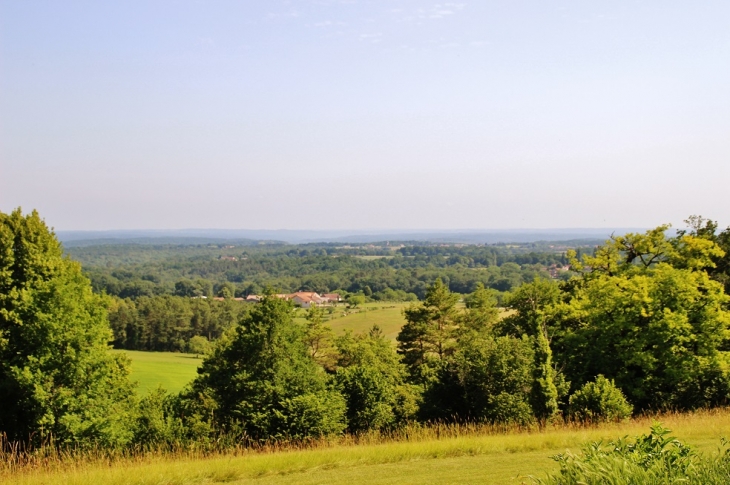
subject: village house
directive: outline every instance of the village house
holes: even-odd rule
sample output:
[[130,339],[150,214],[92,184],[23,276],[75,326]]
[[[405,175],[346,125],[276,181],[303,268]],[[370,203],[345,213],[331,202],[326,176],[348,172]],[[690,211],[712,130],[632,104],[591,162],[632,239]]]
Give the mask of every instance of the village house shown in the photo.
[[[330,293],[321,295],[315,292],[296,292],[289,294],[275,294],[274,297],[292,301],[294,304],[303,308],[308,308],[312,306],[319,306],[333,304],[340,302],[342,299],[338,293]],[[247,296],[245,301],[250,302],[260,302],[263,297],[260,295],[252,295]]]

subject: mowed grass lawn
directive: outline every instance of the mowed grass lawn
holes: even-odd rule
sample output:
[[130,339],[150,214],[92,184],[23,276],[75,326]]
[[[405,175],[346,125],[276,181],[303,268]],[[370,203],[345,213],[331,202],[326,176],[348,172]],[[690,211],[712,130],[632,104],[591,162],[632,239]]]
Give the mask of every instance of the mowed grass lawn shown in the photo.
[[[644,418],[628,422],[591,428],[556,428],[540,431],[499,434],[482,434],[472,431],[459,436],[436,438],[432,431],[421,437],[412,437],[410,441],[360,445],[338,444],[294,451],[252,452],[236,455],[221,455],[205,458],[183,455],[176,457],[153,455],[114,462],[69,465],[53,471],[37,469],[11,475],[0,475],[0,482],[22,485],[89,484],[120,485],[203,484],[224,482],[243,485],[289,485],[324,484],[341,485],[364,484],[392,485],[411,484],[511,484],[530,483],[528,475],[539,476],[556,469],[556,464],[548,456],[568,450],[577,451],[583,443],[648,433],[653,418]],[[724,410],[692,414],[661,416],[660,421],[671,429],[676,437],[697,447],[701,452],[711,453],[718,449],[721,436],[730,436],[730,412]]]
[[131,360],[131,380],[138,382],[138,391],[142,395],[160,386],[172,393],[177,393],[197,375],[197,369],[202,362],[202,357],[191,354],[166,352],[152,352],[121,350],[115,350],[112,352],[122,352],[127,354]]

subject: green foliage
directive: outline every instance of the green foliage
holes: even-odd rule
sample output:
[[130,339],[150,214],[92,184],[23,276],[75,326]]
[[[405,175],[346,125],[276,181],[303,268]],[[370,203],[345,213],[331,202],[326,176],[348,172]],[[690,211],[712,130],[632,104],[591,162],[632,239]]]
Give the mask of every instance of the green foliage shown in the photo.
[[327,370],[333,370],[337,352],[334,343],[334,334],[332,330],[329,326],[324,325],[324,309],[313,305],[307,311],[303,340],[313,360]]
[[708,272],[724,253],[711,239],[705,239],[700,229],[693,235],[681,231],[674,239],[663,236],[667,226],[661,226],[644,234],[630,234],[610,240],[592,256],[586,256],[581,263],[573,257],[572,266],[583,273],[566,284],[563,302],[552,305],[550,327],[554,333],[551,344],[555,356],[575,389],[600,374],[612,379],[638,409],[688,409],[726,404],[730,395],[730,381],[727,370],[728,356],[724,350],[730,325],[729,300],[722,287]]
[[633,409],[621,391],[615,386],[614,382],[601,375],[597,375],[595,382],[588,382],[570,397],[568,413],[571,419],[582,422],[590,422],[595,423],[605,421],[617,421],[626,419],[630,417]]
[[540,328],[534,338],[535,344],[533,379],[532,387],[530,395],[530,403],[537,419],[543,422],[549,421],[555,418],[559,412],[558,407],[558,400],[559,394],[555,383],[556,373],[553,367],[552,358],[552,351],[549,345],[546,334],[546,329]]
[[348,429],[352,432],[359,432],[371,429],[379,429],[401,424],[415,417],[420,395],[419,387],[406,383],[407,371],[392,347],[391,343],[385,339],[378,327],[374,327],[368,334],[362,334],[354,337],[349,333],[337,340],[340,355],[335,379],[337,387],[346,400]]
[[440,367],[436,380],[430,382],[424,394],[424,403],[421,411],[423,419],[431,419],[526,424],[534,420],[533,411],[529,403],[533,379],[534,347],[528,338],[519,339],[509,336],[497,337],[487,334],[473,334],[469,338],[459,339],[454,356]]
[[208,353],[212,347],[211,342],[206,338],[202,336],[194,336],[187,342],[187,352],[194,354],[199,355]]
[[366,298],[364,295],[360,294],[352,294],[347,297],[347,302],[351,307],[356,308],[366,303]]
[[19,209],[8,215],[0,212],[0,392],[3,402],[0,414],[0,430],[12,439],[38,441],[53,435],[58,442],[85,445],[95,442],[107,446],[119,446],[128,443],[133,435],[129,424],[133,419],[135,403],[134,390],[127,377],[129,364],[125,356],[109,354],[107,343],[111,337],[106,315],[107,303],[103,297],[93,294],[88,280],[82,275],[80,265],[63,256],[61,246],[35,211],[24,217]]
[[555,283],[544,279],[538,279],[531,283],[523,285],[504,297],[504,306],[515,311],[512,314],[502,320],[499,324],[498,332],[504,334],[520,337],[524,335],[535,336],[541,332],[546,334],[551,330],[550,326],[553,318],[554,307],[561,299],[560,287]]
[[480,332],[492,330],[492,329],[499,319],[499,312],[497,308],[497,299],[494,290],[486,289],[483,284],[479,283],[473,293],[467,295],[464,299],[466,310],[460,321],[459,329],[461,333],[468,332]]
[[[117,245],[101,244],[97,246],[68,248],[69,254],[82,263],[96,290],[123,298],[135,298],[167,294],[187,297],[216,295],[226,284],[235,297],[262,293],[262,287],[280,288],[283,292],[306,291],[359,293],[378,301],[411,301],[425,296],[427,286],[424,282],[443,277],[452,291],[464,294],[474,291],[478,283],[498,291],[507,291],[547,273],[541,265],[566,264],[566,257],[543,245],[445,246],[424,245],[403,247],[398,251],[372,249],[366,246],[345,248],[334,244],[300,245],[262,244],[253,246],[249,244],[227,245],[163,245],[139,244]],[[375,258],[357,257],[371,254],[380,256]],[[365,295],[366,288],[370,289],[373,295]]]
[[155,448],[164,445],[169,445],[180,442],[185,435],[185,431],[182,420],[176,417],[174,412],[175,398],[171,396],[162,388],[158,387],[140,400],[139,409],[135,430],[134,444]]
[[551,309],[560,299],[560,288],[554,283],[540,278],[530,283],[523,285],[505,298],[505,304],[515,312],[500,324],[503,332],[516,336],[521,335],[530,336],[534,343],[534,364],[532,389],[530,395],[530,401],[536,417],[542,422],[549,421],[558,414],[558,390],[555,383],[556,375],[553,365],[552,350],[549,343],[549,323],[553,318]]
[[398,350],[412,375],[417,381],[425,379],[430,370],[453,353],[455,333],[458,327],[459,314],[456,305],[459,299],[458,295],[451,292],[441,279],[437,279],[428,289],[423,303],[412,305],[404,311],[406,322],[397,338],[398,344]]
[[175,296],[143,296],[134,300],[113,298],[109,308],[109,318],[114,337],[114,347],[131,350],[174,351],[182,352],[187,351],[190,340],[196,337],[203,337],[209,340],[217,339],[239,319],[249,309],[247,304],[230,300],[221,301]]
[[303,329],[292,321],[292,307],[289,302],[269,296],[265,298],[246,315],[230,336],[223,338],[213,352],[205,359],[187,396],[204,409],[195,413],[205,419],[208,412],[214,428],[234,432],[238,430],[255,439],[284,438],[302,438],[342,432],[344,428],[344,403],[340,394],[328,388],[327,376],[312,358],[303,341]]
[[543,479],[534,479],[535,483],[545,485],[600,485],[608,483],[618,485],[662,485],[672,483],[683,483],[701,485],[715,485],[726,484],[730,475],[730,450],[725,449],[720,454],[712,456],[699,455],[691,448],[671,436],[669,430],[657,424],[651,428],[651,434],[640,436],[632,440],[626,438],[610,442],[606,445],[600,442],[595,442],[584,446],[580,455],[566,453],[553,457],[560,464],[560,471]]

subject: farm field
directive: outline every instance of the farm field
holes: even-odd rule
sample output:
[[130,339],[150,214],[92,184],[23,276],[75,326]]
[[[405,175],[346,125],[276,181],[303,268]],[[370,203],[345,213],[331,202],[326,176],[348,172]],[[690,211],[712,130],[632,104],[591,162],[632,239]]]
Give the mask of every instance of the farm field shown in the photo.
[[[148,456],[114,463],[75,465],[53,471],[30,471],[22,473],[0,475],[0,482],[28,485],[72,483],[79,485],[102,483],[106,485],[178,483],[192,484],[224,482],[244,485],[295,484],[346,484],[359,483],[384,485],[417,484],[509,484],[530,483],[529,476],[541,476],[557,467],[549,456],[569,449],[576,452],[582,443],[647,433],[654,419],[641,418],[629,422],[590,428],[555,428],[544,431],[481,434],[476,431],[462,430],[461,436],[438,437],[429,429],[407,442],[391,442],[360,445],[320,445],[311,449],[271,452],[258,452],[202,458],[186,455],[175,457]],[[662,416],[658,420],[671,429],[677,438],[697,447],[701,452],[712,453],[719,447],[721,437],[730,435],[730,411],[722,410],[691,414]]]
[[[338,316],[326,322],[337,334],[341,334],[346,330],[350,330],[355,334],[369,331],[373,325],[377,324],[383,332],[387,338],[394,341],[401,328],[406,323],[402,312],[404,308],[408,307],[411,303],[394,303],[384,302],[366,304],[359,310],[344,316]],[[344,311],[337,308],[335,315],[341,315]]]
[[165,352],[154,352],[123,350],[114,350],[114,352],[122,352],[127,354],[131,360],[131,380],[139,382],[138,392],[143,395],[161,385],[165,389],[172,393],[177,393],[196,376],[196,371],[202,361],[200,357],[192,354]]

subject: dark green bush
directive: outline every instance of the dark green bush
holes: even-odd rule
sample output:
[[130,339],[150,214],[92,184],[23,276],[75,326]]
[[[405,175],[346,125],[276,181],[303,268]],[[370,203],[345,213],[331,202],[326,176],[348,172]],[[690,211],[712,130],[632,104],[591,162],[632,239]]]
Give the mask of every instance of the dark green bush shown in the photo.
[[568,411],[570,418],[577,421],[590,422],[618,421],[630,417],[633,409],[631,405],[626,399],[621,390],[617,388],[612,380],[606,379],[603,375],[598,375],[594,382],[587,383],[570,397]]

